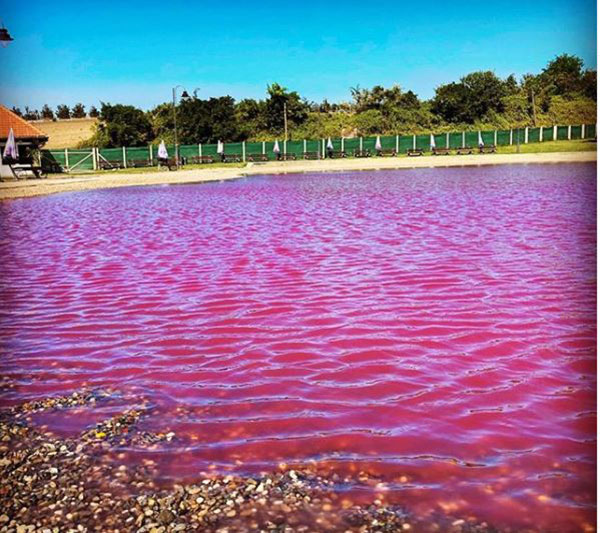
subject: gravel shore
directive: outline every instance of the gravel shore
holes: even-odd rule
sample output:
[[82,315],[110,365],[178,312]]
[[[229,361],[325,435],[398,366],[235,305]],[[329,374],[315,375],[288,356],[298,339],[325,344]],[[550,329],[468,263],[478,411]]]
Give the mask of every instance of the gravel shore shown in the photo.
[[[446,531],[452,533],[489,533],[497,530],[472,518],[440,516],[424,521],[416,519],[402,506],[386,502],[384,482],[363,472],[357,474],[356,479],[344,478],[315,464],[293,467],[282,464],[275,471],[254,477],[217,474],[199,474],[193,483],[159,487],[155,483],[157,469],[153,460],[145,459],[142,464],[128,465],[120,451],[132,447],[157,447],[178,439],[174,432],[150,433],[137,431],[136,425],[140,418],[151,415],[151,410],[142,399],[141,407],[126,410],[85,430],[76,438],[59,438],[46,430],[31,423],[32,415],[45,411],[57,412],[84,407],[97,408],[117,393],[109,390],[78,391],[67,396],[23,404],[0,412],[0,533],[118,532],[159,533],[193,531],[222,533],[249,532],[338,532],[342,533]],[[356,505],[341,489],[351,482],[362,484],[373,492],[372,503]]]
[[595,150],[588,152],[568,152],[513,154],[479,154],[459,156],[435,156],[355,159],[355,158],[312,161],[297,161],[258,163],[249,163],[245,168],[206,168],[175,171],[154,171],[139,173],[106,172],[95,175],[90,174],[40,180],[35,179],[0,182],[0,200],[92,189],[148,185],[194,183],[226,180],[255,175],[315,172],[329,172],[413,168],[545,163],[595,162],[597,157]]

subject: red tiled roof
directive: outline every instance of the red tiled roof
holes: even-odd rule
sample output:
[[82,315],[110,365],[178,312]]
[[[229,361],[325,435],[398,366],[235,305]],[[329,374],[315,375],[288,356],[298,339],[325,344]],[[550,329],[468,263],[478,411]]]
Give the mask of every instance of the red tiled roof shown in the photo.
[[12,128],[16,139],[30,138],[48,139],[48,135],[26,121],[5,107],[0,104],[0,139],[7,139],[9,134],[10,128]]

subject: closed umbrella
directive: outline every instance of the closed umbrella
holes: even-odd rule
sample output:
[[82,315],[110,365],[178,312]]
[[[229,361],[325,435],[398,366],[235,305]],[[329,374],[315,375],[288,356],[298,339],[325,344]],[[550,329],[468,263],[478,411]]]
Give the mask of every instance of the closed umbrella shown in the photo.
[[18,155],[18,151],[17,146],[15,140],[14,133],[12,128],[10,128],[9,134],[5,148],[3,154],[3,159],[9,161],[17,161],[19,156]]
[[484,143],[482,138],[481,131],[478,131],[478,143],[480,147],[484,146]]
[[224,152],[224,144],[219,140],[218,139],[217,146],[217,154],[223,154]]
[[382,151],[382,147],[381,143],[380,136],[377,136],[375,146],[375,150],[378,151]]
[[327,149],[333,151],[334,147],[331,139],[329,136],[327,144]]
[[430,145],[432,149],[436,148],[436,146],[435,139],[433,134],[430,134]]
[[273,151],[275,154],[279,154],[280,153],[280,149],[279,144],[277,139],[274,144]]
[[160,143],[158,150],[158,158],[161,159],[168,159],[168,153],[164,140]]

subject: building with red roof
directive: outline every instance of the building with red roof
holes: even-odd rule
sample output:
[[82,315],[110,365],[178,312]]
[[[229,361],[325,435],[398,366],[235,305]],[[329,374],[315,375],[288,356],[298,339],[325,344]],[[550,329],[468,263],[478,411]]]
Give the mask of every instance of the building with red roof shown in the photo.
[[0,177],[10,177],[14,175],[10,167],[4,164],[1,159],[9,134],[11,127],[13,131],[19,154],[19,162],[29,163],[33,159],[39,159],[39,150],[48,140],[48,135],[43,132],[4,106],[0,104]]

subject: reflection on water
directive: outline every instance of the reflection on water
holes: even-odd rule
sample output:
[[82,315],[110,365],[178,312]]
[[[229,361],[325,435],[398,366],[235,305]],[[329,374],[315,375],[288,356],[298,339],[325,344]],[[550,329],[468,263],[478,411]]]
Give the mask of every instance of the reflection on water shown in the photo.
[[[372,471],[385,478],[391,496],[424,512],[434,509],[472,513],[498,524],[570,528],[594,517],[595,425],[596,187],[594,165],[525,166],[276,176],[205,185],[121,189],[59,195],[0,203],[0,255],[2,264],[0,326],[3,374],[17,381],[18,388],[1,393],[3,405],[71,391],[85,384],[113,386],[122,392],[125,404],[145,395],[153,403],[155,415],[146,425],[174,430],[177,440],[154,453],[165,478],[181,478],[208,468],[252,473],[278,465],[316,459],[344,472]],[[45,422],[66,433],[78,431],[87,420],[48,416]],[[133,461],[142,451],[126,450]]]

